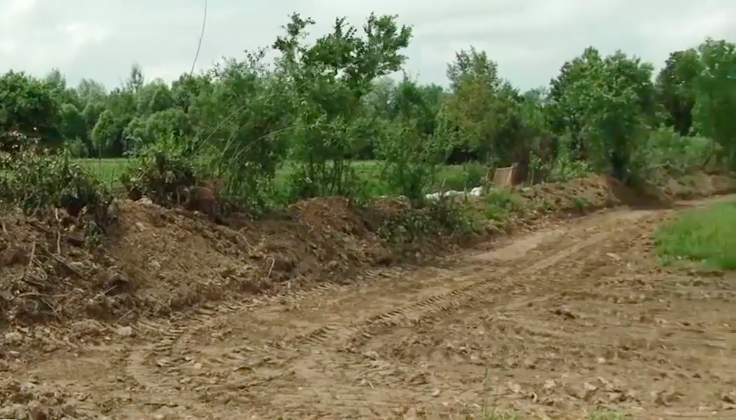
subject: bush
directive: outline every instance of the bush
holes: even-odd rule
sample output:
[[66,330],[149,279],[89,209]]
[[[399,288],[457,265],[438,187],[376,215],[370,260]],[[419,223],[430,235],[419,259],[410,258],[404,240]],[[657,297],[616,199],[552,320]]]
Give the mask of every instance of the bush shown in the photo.
[[632,164],[635,174],[638,179],[657,183],[672,176],[680,176],[692,173],[703,168],[711,153],[711,143],[707,138],[682,136],[669,128],[661,127],[651,132],[645,144],[633,154]]
[[170,148],[165,144],[155,144],[136,155],[132,161],[121,175],[120,179],[126,190],[129,198],[135,200],[145,197],[158,204],[167,206],[181,203],[180,195],[184,188],[196,185],[197,181],[195,168],[190,158],[175,149]]
[[0,153],[0,197],[5,205],[18,206],[29,214],[37,214],[55,208],[64,208],[72,216],[78,216],[85,207],[88,213],[92,212],[98,220],[105,217],[112,198],[100,181],[73,160],[68,152],[52,153],[46,150],[31,147],[22,149],[16,153]]
[[506,219],[509,212],[519,212],[523,210],[524,203],[523,198],[507,189],[497,189],[495,190],[491,190],[484,198],[484,215],[489,220],[502,221]]
[[384,220],[378,231],[379,236],[392,242],[405,243],[417,242],[432,236],[455,238],[462,237],[477,231],[480,225],[472,212],[467,208],[447,199],[435,201],[429,201],[417,206],[404,208],[391,217]]

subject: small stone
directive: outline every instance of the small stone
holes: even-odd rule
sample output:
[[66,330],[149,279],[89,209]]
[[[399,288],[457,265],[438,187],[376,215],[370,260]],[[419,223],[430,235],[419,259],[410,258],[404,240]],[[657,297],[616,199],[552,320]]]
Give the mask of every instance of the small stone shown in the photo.
[[130,326],[123,326],[116,329],[116,334],[122,337],[128,337],[132,336],[133,332],[132,327]]
[[20,344],[23,340],[23,336],[21,333],[17,332],[7,332],[4,337],[6,342],[11,345]]
[[70,417],[74,417],[76,414],[76,407],[71,404],[68,403],[63,405],[61,409],[63,413]]
[[438,397],[440,395],[441,391],[439,389],[435,389],[432,394],[433,397]]

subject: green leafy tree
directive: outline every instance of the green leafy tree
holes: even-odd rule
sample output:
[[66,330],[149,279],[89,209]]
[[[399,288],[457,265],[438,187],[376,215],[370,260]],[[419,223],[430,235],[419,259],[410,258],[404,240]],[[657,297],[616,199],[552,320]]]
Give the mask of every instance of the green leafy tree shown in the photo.
[[681,135],[686,135],[690,133],[693,120],[692,111],[697,98],[696,82],[701,72],[701,63],[699,54],[696,49],[672,52],[657,77],[656,84],[660,101],[666,112],[666,125],[672,127]]
[[442,89],[435,86],[422,86],[405,75],[403,80],[397,86],[389,106],[389,113],[393,119],[384,126],[377,145],[377,155],[383,161],[381,174],[384,181],[395,193],[401,194],[415,201],[420,201],[436,179],[439,166],[447,157],[453,144],[453,138],[447,132],[440,118]]
[[136,95],[137,115],[148,115],[170,109],[174,106],[174,99],[171,90],[167,84],[161,80],[158,79],[140,88]]
[[631,161],[633,150],[642,145],[651,123],[656,123],[656,94],[652,81],[653,67],[637,58],[629,57],[620,51],[603,59],[595,49],[587,48],[582,56],[564,65],[560,76],[553,82],[550,96],[552,104],[552,125],[572,140],[571,149],[582,153],[597,170],[610,173],[622,180],[631,180],[632,170]]
[[122,154],[122,133],[117,124],[115,116],[111,110],[106,110],[101,113],[97,122],[91,134],[92,143],[96,156],[100,157],[113,156]]
[[273,188],[273,181],[276,171],[288,152],[288,138],[282,135],[284,128],[290,123],[293,113],[287,100],[288,86],[280,75],[275,74],[262,64],[264,53],[251,54],[243,61],[227,60],[214,68],[208,77],[212,82],[198,86],[199,93],[190,104],[188,117],[197,140],[196,149],[204,153],[213,170],[225,184],[225,193],[238,197],[256,211],[266,205]]
[[26,136],[40,139],[43,144],[50,145],[58,145],[63,140],[58,128],[59,106],[49,85],[22,72],[9,71],[0,77],[0,133],[6,141],[8,132],[18,132]]
[[456,127],[456,139],[458,147],[454,154],[463,160],[460,155],[466,154],[486,160],[493,158],[496,153],[496,142],[499,125],[497,118],[498,95],[503,82],[498,75],[497,64],[488,57],[486,53],[472,48],[467,51],[463,50],[457,53],[455,61],[447,66],[447,75],[450,82],[450,90],[451,94],[447,96],[445,109],[449,125]]
[[87,140],[87,132],[88,130],[84,116],[75,105],[68,103],[63,103],[60,108],[60,113],[59,130],[64,139],[69,140],[79,139],[85,143]]
[[295,112],[295,121],[290,132],[293,139],[292,152],[296,166],[293,177],[294,195],[309,196],[334,194],[347,195],[354,191],[354,175],[347,157],[356,149],[354,141],[365,121],[361,113],[364,96],[372,90],[375,80],[400,69],[406,58],[400,51],[408,46],[412,28],[397,25],[395,16],[369,15],[362,36],[342,18],[335,21],[331,33],[319,38],[311,45],[306,45],[307,28],[314,24],[314,20],[294,14],[285,29],[286,34],[278,38],[273,47],[281,53],[277,66],[290,82],[290,101]]
[[697,94],[696,104],[694,108],[695,123],[698,128],[698,132],[712,139],[714,143],[721,147],[727,163],[730,169],[736,169],[736,116],[736,47],[733,43],[722,40],[707,39],[698,49],[700,53],[702,69],[696,83]]

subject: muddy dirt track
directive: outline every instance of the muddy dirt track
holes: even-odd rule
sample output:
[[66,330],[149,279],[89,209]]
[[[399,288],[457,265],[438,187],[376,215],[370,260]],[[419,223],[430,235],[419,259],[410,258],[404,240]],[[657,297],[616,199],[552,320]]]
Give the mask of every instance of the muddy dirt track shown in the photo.
[[651,254],[653,229],[675,210],[636,210],[625,208],[598,213],[532,234],[504,239],[488,250],[467,252],[437,266],[377,270],[347,286],[326,286],[270,298],[201,309],[197,315],[172,321],[142,321],[129,328],[110,330],[89,343],[34,353],[9,352],[3,368],[17,383],[0,390],[0,397],[24,403],[45,393],[66,399],[60,413],[68,418],[157,419],[336,418],[464,418],[465,414],[477,415],[483,406],[513,409],[523,418],[584,418],[592,408],[616,408],[636,418],[736,418],[736,335],[736,279],[722,273],[658,268]]

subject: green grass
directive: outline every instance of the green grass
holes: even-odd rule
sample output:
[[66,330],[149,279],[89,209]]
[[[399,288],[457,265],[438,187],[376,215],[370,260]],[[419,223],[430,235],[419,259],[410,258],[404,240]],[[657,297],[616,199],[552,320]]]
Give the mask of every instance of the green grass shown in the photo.
[[736,203],[726,203],[716,204],[704,209],[691,210],[682,214],[678,218],[663,225],[656,233],[655,240],[657,251],[665,265],[683,261],[695,261],[711,267],[723,269],[736,269]]
[[[438,178],[444,181],[444,190],[463,190],[465,186],[470,189],[481,184],[481,180],[486,174],[487,168],[478,164],[470,164],[468,165],[458,165],[446,166],[440,170]],[[123,158],[119,159],[79,159],[80,164],[95,174],[108,186],[115,188],[120,188],[119,177],[130,160]],[[380,161],[354,161],[353,166],[361,179],[365,180],[369,191],[379,194],[387,194],[386,188],[380,179]],[[286,164],[278,172],[276,181],[277,185],[284,185],[291,170],[290,164]]]
[[78,162],[92,173],[98,176],[102,182],[109,186],[115,186],[119,184],[119,177],[128,163],[128,159],[79,159]]

